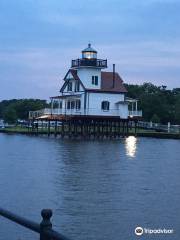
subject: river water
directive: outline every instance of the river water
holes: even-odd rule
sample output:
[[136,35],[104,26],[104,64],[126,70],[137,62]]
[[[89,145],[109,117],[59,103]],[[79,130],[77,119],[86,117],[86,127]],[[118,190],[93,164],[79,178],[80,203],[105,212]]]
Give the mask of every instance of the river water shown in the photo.
[[[52,138],[17,135],[0,134],[0,206],[35,221],[40,222],[40,209],[45,208],[53,208],[53,225],[55,229],[73,240],[111,240],[154,239],[180,239],[180,140],[172,140],[129,137],[125,139],[96,141],[64,140]],[[0,240],[27,240],[38,239],[38,235],[0,217]],[[164,235],[146,235],[138,238],[133,231],[137,226],[153,229],[162,228],[173,229],[175,233]]]

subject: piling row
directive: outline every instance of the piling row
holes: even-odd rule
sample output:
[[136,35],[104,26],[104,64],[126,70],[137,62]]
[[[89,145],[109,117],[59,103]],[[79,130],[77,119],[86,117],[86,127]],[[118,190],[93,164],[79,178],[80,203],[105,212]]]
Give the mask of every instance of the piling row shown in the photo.
[[52,135],[56,136],[74,138],[82,137],[85,138],[115,138],[124,136],[128,135],[129,131],[133,126],[135,130],[134,131],[136,134],[136,122],[129,121],[129,119],[109,118],[104,119],[102,118],[93,118],[73,117],[69,118],[64,118],[60,120],[56,119],[44,119],[46,120],[38,119],[34,119],[29,122],[29,131],[35,134],[47,134],[48,136]]

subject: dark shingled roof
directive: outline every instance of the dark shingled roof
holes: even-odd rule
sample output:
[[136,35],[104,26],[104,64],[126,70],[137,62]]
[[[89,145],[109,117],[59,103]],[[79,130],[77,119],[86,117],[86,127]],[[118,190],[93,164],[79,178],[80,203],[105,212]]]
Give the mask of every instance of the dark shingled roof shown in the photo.
[[118,73],[115,72],[115,77],[114,88],[113,85],[113,72],[101,72],[101,90],[104,91],[121,92],[125,92],[123,93],[127,92],[127,91],[123,84],[123,80],[121,78]]

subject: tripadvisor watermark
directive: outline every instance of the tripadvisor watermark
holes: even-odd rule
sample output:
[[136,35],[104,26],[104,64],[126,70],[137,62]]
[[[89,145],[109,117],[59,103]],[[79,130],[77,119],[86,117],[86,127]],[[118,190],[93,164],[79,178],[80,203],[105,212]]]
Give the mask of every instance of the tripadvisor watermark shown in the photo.
[[174,233],[174,229],[158,228],[148,228],[136,227],[135,229],[135,233],[138,237],[139,236],[146,234],[172,234]]

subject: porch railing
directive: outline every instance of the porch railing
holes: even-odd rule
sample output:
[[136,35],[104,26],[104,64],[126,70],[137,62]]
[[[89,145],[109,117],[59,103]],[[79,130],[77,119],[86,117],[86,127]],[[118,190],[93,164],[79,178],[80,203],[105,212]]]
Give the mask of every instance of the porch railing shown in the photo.
[[37,223],[20,216],[17,215],[11,212],[4,209],[0,208],[0,216],[2,216],[24,227],[39,234],[40,236],[40,240],[70,240],[58,232],[57,232],[52,229],[52,224],[50,220],[50,219],[52,216],[52,210],[48,209],[43,209],[41,212],[42,220],[40,224]]
[[37,118],[42,116],[45,115],[51,115],[49,114],[56,115],[62,115],[60,114],[67,115],[91,115],[110,116],[118,116],[122,118],[127,118],[127,116],[138,117],[142,117],[142,111],[136,111],[120,112],[122,111],[117,109],[103,110],[94,108],[84,109],[57,109],[59,108],[53,109],[46,109],[48,108],[37,111],[33,111],[29,112],[29,119]]
[[129,116],[132,117],[130,116],[134,117],[134,116],[138,117],[142,117],[142,110],[138,110],[134,111],[129,111]]

